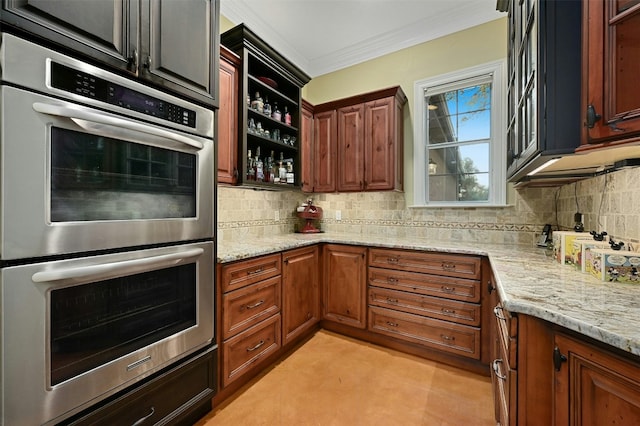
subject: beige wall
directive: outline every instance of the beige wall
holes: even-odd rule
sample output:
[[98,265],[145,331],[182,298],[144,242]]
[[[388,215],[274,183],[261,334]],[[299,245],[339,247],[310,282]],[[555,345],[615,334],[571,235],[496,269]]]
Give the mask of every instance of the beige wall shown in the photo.
[[[389,192],[326,194],[313,194],[314,201],[324,209],[323,230],[331,232],[379,233],[387,235],[416,235],[435,239],[505,243],[535,244],[537,235],[546,223],[554,225],[554,229],[571,229],[576,199],[585,218],[585,230],[606,231],[617,238],[638,243],[640,239],[640,214],[640,199],[636,194],[640,184],[640,168],[617,172],[558,188],[533,188],[510,191],[509,206],[501,208],[407,208],[412,203],[413,143],[413,82],[422,79],[463,68],[504,58],[506,51],[506,19],[501,19],[313,79],[303,90],[303,96],[314,104],[395,85],[401,85],[409,99],[405,111],[405,193]],[[220,241],[245,241],[250,238],[292,232],[299,223],[294,214],[296,207],[308,197],[297,190],[277,192],[218,186],[218,237]],[[221,16],[221,30],[225,31],[235,25]],[[342,221],[335,220],[337,209],[341,211]],[[605,198],[601,197],[606,179]],[[275,220],[277,210],[280,220]]]

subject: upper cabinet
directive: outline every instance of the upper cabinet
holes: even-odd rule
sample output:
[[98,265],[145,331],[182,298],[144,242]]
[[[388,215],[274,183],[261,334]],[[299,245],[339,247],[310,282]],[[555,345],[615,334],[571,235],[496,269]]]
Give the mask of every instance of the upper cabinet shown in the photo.
[[401,88],[398,86],[314,106],[314,135],[313,148],[314,192],[334,192],[396,190],[402,190],[403,166],[403,109],[407,99]]
[[106,64],[116,71],[141,79],[157,87],[206,105],[217,106],[218,30],[219,2],[215,0],[183,0],[178,2],[169,0],[101,0],[82,3],[81,8],[76,0],[2,0],[2,24],[10,29],[71,53],[78,53],[101,64]]
[[580,144],[581,120],[580,104],[581,46],[582,1],[578,0],[555,1],[547,0],[510,0],[498,2],[498,8],[508,5],[508,58],[507,173],[510,181],[517,181],[550,159],[565,154],[572,154]]
[[585,150],[623,143],[640,142],[640,87],[638,80],[640,69],[640,2],[636,0],[608,0],[606,1],[584,1],[583,53],[584,63],[582,102],[583,145],[579,150]]
[[274,189],[299,188],[301,184],[300,164],[301,126],[302,119],[301,104],[301,89],[311,78],[272,48],[242,23],[221,35],[221,44],[240,56],[241,68],[239,74],[238,101],[238,183],[254,187]]
[[217,115],[218,133],[218,154],[217,158],[218,162],[217,175],[219,183],[235,184],[238,176],[237,161],[237,148],[236,150],[238,130],[237,124],[238,108],[238,99],[237,95],[240,63],[239,57],[221,45],[220,50],[219,85],[219,109]]

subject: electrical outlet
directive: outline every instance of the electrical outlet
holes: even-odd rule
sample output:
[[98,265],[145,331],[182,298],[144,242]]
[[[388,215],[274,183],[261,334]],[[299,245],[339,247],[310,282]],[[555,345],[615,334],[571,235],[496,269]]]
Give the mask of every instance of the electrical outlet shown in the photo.
[[274,220],[279,222],[280,218],[279,210],[274,210]]
[[342,219],[341,210],[336,210],[336,220],[339,221]]

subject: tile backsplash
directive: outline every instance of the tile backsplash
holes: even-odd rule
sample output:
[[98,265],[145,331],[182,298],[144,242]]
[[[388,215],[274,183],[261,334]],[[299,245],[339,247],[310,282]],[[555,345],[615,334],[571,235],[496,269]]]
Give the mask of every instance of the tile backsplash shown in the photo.
[[[361,233],[395,236],[413,235],[440,240],[479,241],[533,245],[544,224],[552,224],[553,229],[572,230],[575,212],[583,213],[585,230],[606,231],[615,238],[637,243],[640,239],[640,169],[636,168],[607,174],[556,188],[524,188],[516,191],[510,206],[490,208],[408,208],[403,193],[390,192],[337,193],[308,195],[296,190],[280,191],[263,191],[219,185],[218,190],[218,240],[228,242],[245,240],[255,237],[294,232],[301,222],[295,215],[295,208],[311,196],[315,204],[323,208],[324,217],[319,225],[323,231],[341,233]],[[341,219],[335,219],[339,210]]]

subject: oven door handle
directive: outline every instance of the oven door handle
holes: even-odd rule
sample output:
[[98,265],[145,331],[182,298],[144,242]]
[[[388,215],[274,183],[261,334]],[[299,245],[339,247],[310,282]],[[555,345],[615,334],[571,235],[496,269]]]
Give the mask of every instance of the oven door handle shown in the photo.
[[36,272],[32,276],[32,282],[39,283],[61,281],[73,279],[77,280],[82,279],[105,279],[147,271],[150,267],[167,266],[172,266],[183,260],[199,256],[205,251],[201,248],[192,248],[180,252],[137,259],[76,267]]
[[107,128],[115,135],[122,134],[122,130],[134,131],[188,145],[199,150],[203,148],[203,144],[199,141],[181,134],[152,126],[140,122],[128,120],[104,113],[97,113],[90,109],[71,104],[67,105],[56,105],[39,102],[33,103],[33,109],[37,112],[45,114],[64,117],[72,120],[79,126],[86,130],[101,131]]

